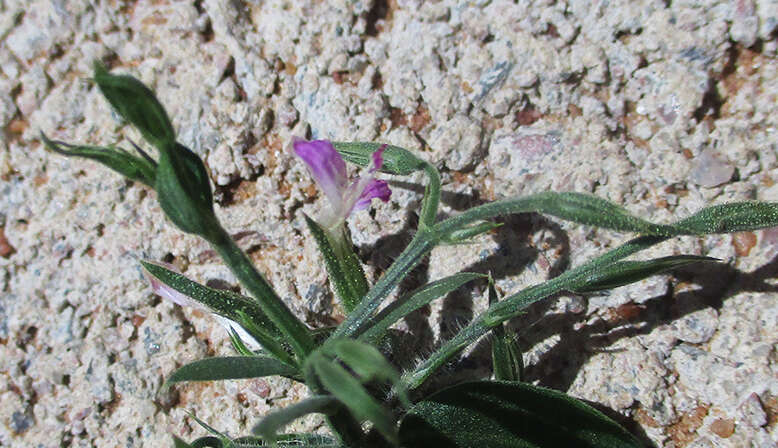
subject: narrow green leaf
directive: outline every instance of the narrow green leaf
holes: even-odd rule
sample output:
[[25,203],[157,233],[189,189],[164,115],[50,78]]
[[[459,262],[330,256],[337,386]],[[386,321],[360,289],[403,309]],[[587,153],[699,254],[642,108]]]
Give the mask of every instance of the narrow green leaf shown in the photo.
[[364,331],[358,339],[375,343],[385,334],[389,327],[412,312],[426,305],[436,299],[444,296],[471,281],[480,278],[486,278],[483,274],[463,272],[431,282],[400,298],[388,305],[366,324]]
[[689,217],[672,224],[655,224],[629,214],[625,209],[610,202],[591,195],[569,192],[563,193],[545,192],[521,198],[501,200],[477,206],[438,224],[435,229],[445,237],[466,228],[472,223],[514,213],[539,212],[577,223],[615,230],[633,232],[645,235],[665,236],[688,235],[701,235],[713,233],[725,233],[765,228],[778,226],[778,203],[758,202],[741,202],[708,207]]
[[312,356],[309,360],[316,375],[323,387],[340,401],[356,418],[372,422],[376,430],[390,442],[396,444],[397,440],[396,424],[390,412],[371,396],[358,380],[335,361],[326,359],[322,356]]
[[[406,149],[391,145],[386,145],[383,155],[383,163],[380,171],[391,174],[400,175],[407,175],[419,170],[423,169],[425,162]],[[379,149],[383,145],[379,143],[361,142],[332,142],[334,147],[346,161],[353,163],[360,166],[367,166],[371,161],[372,154]]]
[[165,384],[171,384],[188,381],[203,381],[226,380],[253,378],[275,375],[292,376],[298,373],[294,368],[271,357],[255,356],[240,356],[236,357],[216,357],[199,360],[181,367],[174,372]]
[[568,192],[564,193],[545,192],[520,198],[500,200],[474,207],[458,215],[439,223],[435,228],[445,236],[467,228],[473,223],[511,214],[533,212],[548,214],[563,219],[582,224],[615,230],[635,232],[646,234],[673,235],[672,231],[668,225],[657,225],[642,219],[630,215],[625,209],[610,202],[594,196],[585,194]]
[[277,440],[277,432],[281,430],[286,425],[299,418],[312,413],[317,413],[330,414],[337,406],[337,400],[330,396],[312,396],[292,405],[288,406],[284,408],[275,410],[265,416],[252,430],[253,433],[258,435],[265,439],[270,444]]
[[458,448],[486,447],[493,448],[540,448],[551,447],[634,448],[643,446],[639,441],[607,416],[578,400],[556,391],[523,383],[491,381],[481,381],[461,384],[441,391],[416,404],[402,420],[400,428],[400,439],[404,448],[422,448],[435,447]]
[[133,181],[137,181],[153,188],[155,181],[156,162],[147,157],[138,157],[131,154],[122,148],[114,147],[102,147],[82,145],[73,145],[58,141],[51,141],[45,134],[41,133],[41,139],[47,149],[62,155],[80,157],[90,159],[102,164]]
[[[505,328],[504,323],[494,327],[492,331],[492,350],[493,372],[496,380],[515,381],[522,381],[524,368],[522,355],[516,341],[515,334]],[[493,280],[490,275],[489,282],[489,288],[488,292],[490,305],[498,303],[498,295]]]
[[571,292],[582,293],[587,293],[611,289],[636,282],[655,275],[680,267],[701,262],[721,262],[717,259],[709,257],[688,255],[666,257],[643,261],[619,261],[592,272],[580,279],[577,284],[568,288]]
[[[227,290],[223,290],[207,287],[191,280],[183,275],[168,269],[158,264],[141,260],[142,267],[152,276],[171,288],[204,305],[215,313],[239,323],[263,345],[277,345],[282,336],[277,328],[253,299]],[[247,328],[247,320],[255,325],[251,328]]]
[[111,75],[99,61],[95,61],[93,78],[102,93],[117,112],[140,131],[144,138],[162,151],[164,146],[175,144],[175,133],[169,118],[164,108],[159,102],[153,92],[136,78],[126,75]]
[[359,302],[368,290],[368,284],[361,263],[351,247],[348,239],[345,235],[339,236],[331,235],[308,216],[304,214],[305,221],[315,240],[324,260],[330,282],[336,294],[346,311],[350,312]]
[[740,202],[708,207],[701,210],[693,215],[678,222],[672,226],[679,234],[687,234],[700,235],[714,233],[727,233],[752,230],[778,226],[778,203],[770,202],[752,202]]

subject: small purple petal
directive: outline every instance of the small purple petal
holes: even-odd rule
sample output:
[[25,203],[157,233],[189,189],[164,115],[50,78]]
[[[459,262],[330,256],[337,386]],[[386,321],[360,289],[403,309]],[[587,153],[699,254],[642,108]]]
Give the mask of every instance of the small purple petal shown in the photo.
[[380,170],[383,164],[383,158],[382,154],[388,145],[382,144],[372,155],[373,166],[370,169],[370,173]]
[[377,198],[384,202],[388,201],[391,195],[391,191],[386,181],[380,180],[372,179],[362,192],[353,207],[351,211],[361,210],[367,208],[373,198]]
[[293,143],[294,151],[307,165],[319,188],[324,192],[335,207],[339,207],[343,199],[343,193],[347,186],[348,181],[345,162],[329,141],[323,140],[307,141],[300,139],[295,139]]
[[[196,301],[160,281],[160,280],[145,269],[142,269],[144,275],[149,283],[154,294],[158,295],[163,298],[181,306],[201,308],[203,307]],[[174,266],[168,263],[147,260],[147,262],[159,265],[172,271],[180,274],[179,270]]]

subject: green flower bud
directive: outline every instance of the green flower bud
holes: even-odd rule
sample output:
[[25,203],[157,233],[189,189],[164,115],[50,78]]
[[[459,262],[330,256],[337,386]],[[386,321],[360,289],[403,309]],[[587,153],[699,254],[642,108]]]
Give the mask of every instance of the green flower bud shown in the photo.
[[157,192],[160,205],[170,220],[178,227],[185,232],[197,234],[210,241],[220,236],[220,226],[213,210],[213,197],[208,175],[201,159],[194,153],[183,145],[176,143],[160,151],[160,157],[156,175],[156,181],[154,187]]
[[163,146],[175,143],[175,133],[168,115],[151,90],[138,80],[131,76],[125,75],[111,75],[101,63],[97,61],[94,64],[94,81],[108,101],[119,114],[138,129],[146,140],[161,150]]
[[389,145],[383,145],[379,143],[347,142],[331,142],[338,153],[347,161],[360,166],[368,166],[372,161],[372,156],[375,152],[384,147],[382,155],[382,163],[379,171],[390,174],[399,175],[407,175],[424,168],[425,162],[406,149],[400,147]]

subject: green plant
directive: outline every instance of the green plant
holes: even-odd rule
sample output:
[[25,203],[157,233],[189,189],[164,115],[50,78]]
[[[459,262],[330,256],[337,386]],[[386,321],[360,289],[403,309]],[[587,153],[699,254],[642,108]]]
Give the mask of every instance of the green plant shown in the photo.
[[[620,207],[596,197],[575,193],[546,193],[483,204],[441,221],[437,218],[442,183],[435,167],[402,148],[374,143],[294,142],[295,149],[333,205],[327,216],[317,220],[304,217],[324,259],[332,288],[348,315],[337,328],[312,330],[293,314],[222,227],[213,210],[212,192],[204,164],[192,151],[177,142],[168,115],[149,89],[132,77],[112,75],[96,63],[94,81],[117,112],[138,129],[146,141],[158,150],[156,160],[136,146],[138,156],[119,148],[71,145],[41,137],[47,148],[64,155],[90,158],[155,190],[165,215],[180,229],[207,239],[239,280],[249,296],[210,288],[196,283],[163,264],[142,261],[155,292],[181,304],[203,306],[228,323],[237,356],[208,358],[182,366],[166,382],[223,380],[280,375],[305,383],[311,392],[309,398],[263,417],[254,428],[254,435],[233,440],[200,421],[213,435],[188,443],[176,438],[175,447],[240,447],[263,446],[360,447],[488,446],[495,447],[574,446],[607,447],[641,446],[640,442],[611,419],[580,401],[558,392],[522,382],[522,356],[512,334],[502,325],[534,303],[563,291],[592,292],[627,284],[689,263],[716,262],[712,258],[682,255],[642,261],[628,261],[624,258],[678,235],[700,235],[758,229],[778,225],[778,204],[743,202],[710,207],[672,224],[656,224],[633,216]],[[413,369],[399,373],[383,355],[393,350],[389,328],[405,316],[473,280],[488,277],[482,273],[456,273],[423,286],[379,310],[384,300],[437,244],[465,242],[494,228],[493,218],[511,213],[539,212],[581,224],[637,234],[636,238],[556,277],[500,299],[489,277],[489,307]],[[343,223],[351,211],[367,206],[372,198],[387,200],[391,193],[386,183],[372,178],[376,171],[401,176],[420,171],[428,177],[417,230],[410,243],[373,286],[368,284]],[[494,379],[454,385],[425,397],[418,394],[419,387],[462,350],[491,332]],[[308,413],[324,413],[333,433],[332,437],[310,434],[278,434],[285,424]],[[362,176],[352,183],[347,177],[344,159],[363,168]]]

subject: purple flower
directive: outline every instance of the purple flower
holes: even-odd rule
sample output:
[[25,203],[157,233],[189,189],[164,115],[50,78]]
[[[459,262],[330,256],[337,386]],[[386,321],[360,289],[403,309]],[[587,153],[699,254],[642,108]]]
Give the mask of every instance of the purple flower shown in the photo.
[[326,228],[331,230],[344,222],[347,217],[354,211],[367,208],[374,197],[386,202],[390,199],[391,192],[386,181],[374,179],[374,173],[381,168],[383,161],[382,155],[386,145],[382,146],[372,154],[372,164],[362,170],[361,175],[353,181],[349,182],[345,162],[329,141],[323,140],[307,141],[296,138],[293,144],[295,153],[306,163],[316,183],[328,198],[332,206],[326,213],[321,223]]

